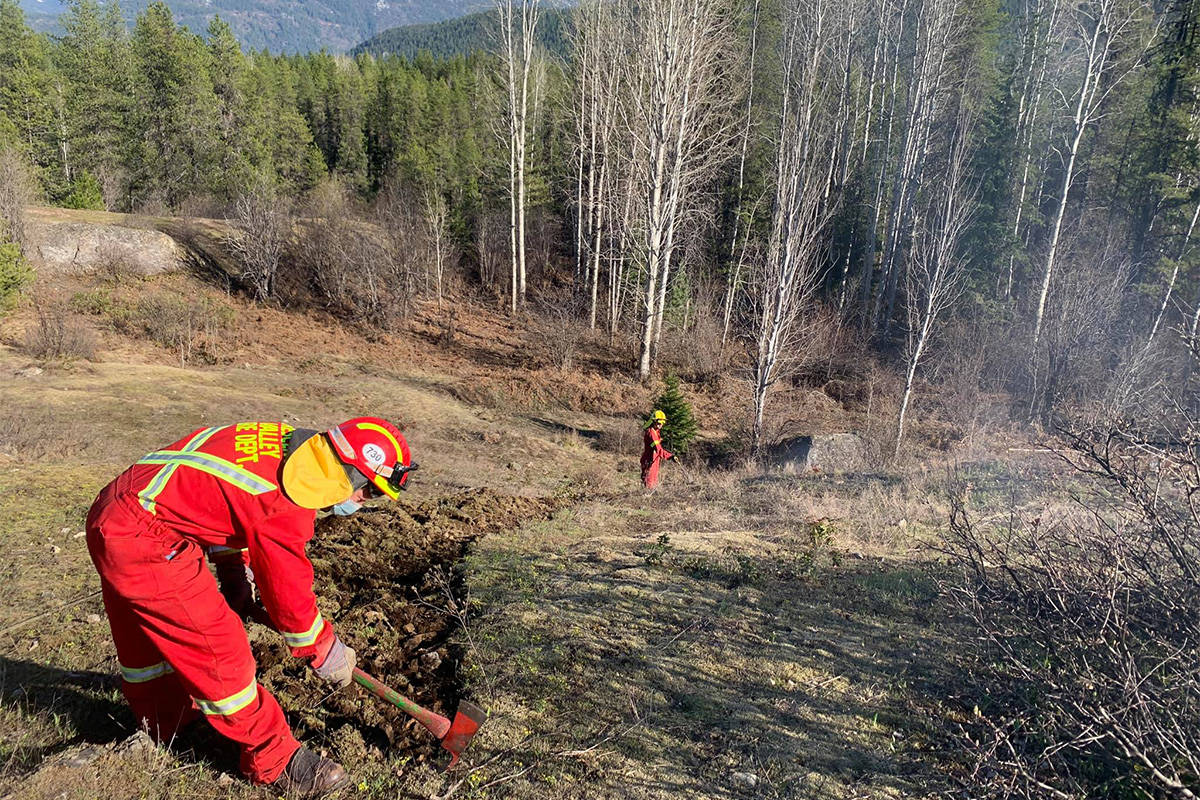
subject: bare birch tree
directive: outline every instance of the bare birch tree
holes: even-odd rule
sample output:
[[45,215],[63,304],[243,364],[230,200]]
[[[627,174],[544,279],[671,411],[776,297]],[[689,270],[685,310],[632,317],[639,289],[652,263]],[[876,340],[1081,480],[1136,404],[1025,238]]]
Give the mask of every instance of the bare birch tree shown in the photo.
[[771,388],[803,354],[802,317],[812,311],[813,296],[828,246],[827,229],[833,210],[825,190],[826,170],[836,148],[835,131],[826,112],[832,89],[822,77],[837,66],[836,40],[837,14],[845,6],[838,0],[789,0],[784,6],[782,54],[782,96],[776,135],[774,194],[770,234],[764,259],[753,281],[755,301],[753,391],[753,448],[759,455],[764,445],[764,414]]
[[947,66],[961,0],[919,0],[915,22],[915,45],[906,95],[907,112],[901,136],[899,160],[894,180],[881,266],[883,286],[877,295],[873,313],[876,328],[886,334],[890,328],[898,286],[905,264],[905,248],[913,233],[916,194],[922,179],[942,87],[947,79]]
[[975,193],[968,183],[970,123],[960,119],[947,161],[944,178],[933,195],[928,197],[922,227],[911,248],[905,282],[906,332],[903,353],[905,365],[905,382],[898,414],[893,457],[898,456],[904,436],[906,417],[918,369],[933,339],[944,314],[960,295],[963,287],[965,257],[961,250],[961,241],[970,221]]
[[[1055,203],[1034,318],[1033,347],[1036,356],[1041,336],[1046,305],[1062,238],[1063,225],[1077,173],[1082,144],[1086,134],[1102,118],[1105,101],[1135,71],[1154,36],[1154,30],[1140,23],[1153,12],[1144,0],[1087,0],[1073,7],[1071,14],[1071,46],[1078,61],[1078,76],[1073,93],[1069,96],[1059,88],[1056,93],[1065,106],[1073,110],[1066,141],[1057,151],[1063,165],[1062,179]],[[1037,394],[1035,376],[1032,396]]]
[[[1063,0],[1023,0],[1020,15],[1022,37],[1021,90],[1018,101],[1015,142],[1017,150],[1013,180],[1014,184],[1012,208],[1012,236],[1014,242],[1021,242],[1023,229],[1029,226],[1025,214],[1040,143],[1038,135],[1047,92],[1051,44],[1057,36],[1062,17]],[[1005,299],[1011,299],[1014,289],[1016,250],[1009,255],[1006,281],[1003,295]]]
[[534,54],[535,35],[540,14],[539,0],[495,0],[499,19],[500,59],[505,75],[506,101],[505,109],[508,126],[509,167],[511,289],[511,310],[515,312],[519,302],[524,303],[526,292],[526,179],[530,83]]
[[617,7],[631,70],[629,100],[624,119],[631,141],[635,181],[640,187],[641,220],[640,255],[645,265],[639,374],[642,379],[649,377],[654,343],[662,324],[662,312],[678,227],[689,204],[691,191],[727,156],[731,106],[737,99],[731,80],[730,58],[733,50],[732,19],[726,0],[619,0]]
[[733,229],[730,238],[726,285],[723,305],[722,328],[722,346],[726,343],[729,337],[736,297],[741,288],[742,278],[747,262],[750,238],[750,220],[744,220],[746,164],[752,132],[755,70],[758,42],[761,0],[753,0],[751,15],[750,46],[748,71],[749,81],[746,92],[739,153]]
[[425,219],[428,229],[429,239],[433,252],[433,266],[436,301],[439,307],[442,306],[445,270],[451,255],[452,246],[449,229],[449,208],[442,193],[433,189],[426,189],[423,199]]
[[594,329],[597,323],[603,244],[613,225],[608,186],[613,179],[615,165],[614,128],[623,89],[622,71],[625,66],[611,8],[598,0],[579,6],[572,41],[574,78],[578,85],[575,95],[578,99],[575,116],[577,139],[577,193],[576,274],[588,299],[589,327]]

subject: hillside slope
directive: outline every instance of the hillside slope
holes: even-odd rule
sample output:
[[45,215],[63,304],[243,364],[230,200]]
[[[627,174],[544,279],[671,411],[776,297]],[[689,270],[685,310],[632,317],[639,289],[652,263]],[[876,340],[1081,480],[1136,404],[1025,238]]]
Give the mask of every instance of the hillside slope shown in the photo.
[[[485,11],[446,21],[429,24],[410,25],[388,29],[362,42],[353,49],[352,53],[386,54],[414,58],[423,50],[438,58],[446,58],[482,50],[495,48],[496,11]],[[538,41],[543,48],[564,59],[568,52],[568,30],[570,15],[566,10],[545,9],[538,28]]]
[[[492,714],[457,771],[442,773],[445,760],[429,737],[354,687],[331,694],[288,656],[276,634],[250,625],[261,681],[280,697],[300,738],[347,763],[363,800],[435,796],[541,798],[819,797],[835,800],[945,797],[959,768],[949,737],[978,701],[966,691],[955,638],[963,634],[936,596],[927,553],[914,548],[944,515],[927,476],[882,474],[799,477],[705,468],[698,457],[668,465],[662,488],[646,495],[638,482],[639,423],[655,391],[626,375],[629,353],[594,342],[594,355],[568,370],[555,361],[551,328],[462,300],[454,326],[430,303],[398,332],[371,338],[324,315],[284,311],[230,295],[188,269],[144,277],[109,269],[43,277],[30,298],[0,325],[0,573],[7,580],[0,632],[0,797],[39,800],[221,797],[252,800],[263,794],[236,778],[236,758],[201,725],[168,750],[140,741],[119,692],[118,669],[83,536],[84,516],[98,489],[132,460],[191,429],[243,419],[279,419],[316,428],[360,414],[380,414],[402,423],[421,468],[399,504],[321,522],[310,548],[320,602],[369,670],[444,714],[465,696]],[[48,321],[91,330],[97,345],[92,359],[37,359],[28,337]],[[223,222],[153,219],[208,268],[222,269]],[[718,428],[747,398],[689,386],[709,438],[728,434]],[[160,332],[174,314],[200,339],[186,350]],[[59,212],[61,219],[86,223],[86,212]]]
[[[488,9],[494,4],[488,0],[165,0],[178,20],[194,32],[203,32],[215,14],[228,21],[245,49],[268,49],[273,52],[302,53],[324,49],[334,52],[346,52],[357,44],[398,26],[426,26]],[[20,0],[30,25],[40,31],[57,31],[57,18],[66,8],[59,0]],[[127,0],[121,7],[131,22],[153,0]]]

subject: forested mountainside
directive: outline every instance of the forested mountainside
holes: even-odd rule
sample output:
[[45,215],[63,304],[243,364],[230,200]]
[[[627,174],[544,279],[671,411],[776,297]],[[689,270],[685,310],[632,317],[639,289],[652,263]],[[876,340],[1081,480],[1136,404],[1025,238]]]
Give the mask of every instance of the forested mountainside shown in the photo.
[[[168,4],[179,23],[195,32],[204,32],[213,17],[218,15],[228,22],[236,38],[248,49],[268,49],[274,52],[301,53],[325,49],[331,52],[345,52],[364,40],[397,26],[434,23],[489,8],[491,0],[172,0]],[[58,17],[69,3],[58,0],[21,0],[32,28],[43,31],[58,31]],[[125,0],[120,3],[125,19],[131,22],[150,5],[150,0]]]
[[[496,45],[497,15],[494,9],[440,22],[427,24],[407,25],[386,30],[361,43],[353,49],[352,54],[367,53],[378,55],[388,54],[412,59],[425,50],[436,58],[446,58],[482,50],[494,49]],[[568,35],[572,16],[564,10],[546,9],[537,30],[537,41],[546,51],[562,58],[569,57]]]

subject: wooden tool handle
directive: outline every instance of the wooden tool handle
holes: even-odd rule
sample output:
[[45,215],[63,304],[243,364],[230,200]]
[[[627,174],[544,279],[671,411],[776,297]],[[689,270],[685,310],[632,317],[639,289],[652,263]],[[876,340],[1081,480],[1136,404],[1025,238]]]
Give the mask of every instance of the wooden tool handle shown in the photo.
[[435,736],[439,740],[443,739],[449,731],[451,726],[450,720],[443,716],[423,708],[356,667],[353,672],[354,680],[380,698],[394,705],[415,719]]

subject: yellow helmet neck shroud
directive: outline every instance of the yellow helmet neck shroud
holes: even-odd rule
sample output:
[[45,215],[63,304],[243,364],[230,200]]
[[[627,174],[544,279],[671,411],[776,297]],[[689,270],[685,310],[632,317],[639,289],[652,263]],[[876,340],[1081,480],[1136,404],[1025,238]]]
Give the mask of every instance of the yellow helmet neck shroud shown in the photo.
[[288,497],[299,506],[310,509],[322,509],[345,501],[353,494],[354,490],[344,467],[323,435],[317,433],[303,443],[288,457],[283,466],[282,477],[283,488]]

